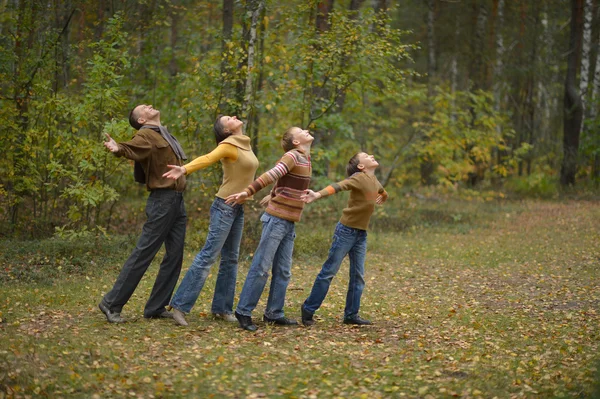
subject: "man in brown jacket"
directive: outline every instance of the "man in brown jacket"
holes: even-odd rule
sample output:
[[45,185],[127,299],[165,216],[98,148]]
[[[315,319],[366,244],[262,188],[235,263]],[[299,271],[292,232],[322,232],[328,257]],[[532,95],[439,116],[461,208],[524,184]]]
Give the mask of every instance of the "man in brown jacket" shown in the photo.
[[125,322],[120,314],[124,305],[127,303],[156,254],[164,242],[166,253],[161,263],[151,294],[144,308],[144,318],[172,318],[172,314],[166,310],[181,271],[187,218],[183,198],[186,182],[185,175],[176,180],[161,177],[168,169],[166,165],[182,165],[182,161],[186,157],[179,143],[160,122],[160,112],[149,105],[138,105],[130,112],[129,123],[139,132],[129,141],[117,143],[106,133],[108,141],[104,142],[105,147],[114,154],[135,161],[135,181],[145,184],[150,193],[146,205],[147,220],[143,228],[135,249],[125,263],[112,289],[103,298],[99,305],[100,310],[105,314],[108,322],[115,323]]

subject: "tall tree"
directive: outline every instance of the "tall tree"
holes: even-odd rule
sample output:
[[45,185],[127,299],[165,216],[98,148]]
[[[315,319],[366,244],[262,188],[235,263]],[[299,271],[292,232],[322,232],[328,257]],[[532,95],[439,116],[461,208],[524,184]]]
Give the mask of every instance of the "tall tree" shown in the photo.
[[247,59],[246,70],[245,91],[244,98],[241,109],[242,118],[248,120],[250,110],[253,105],[254,88],[253,81],[254,77],[255,59],[257,32],[257,28],[262,9],[264,6],[264,0],[248,0],[246,5],[247,9],[247,13],[250,17],[249,35],[247,45]]
[[[433,117],[434,107],[434,87],[436,83],[436,52],[435,29],[435,12],[436,0],[428,0],[427,23],[427,37],[428,55],[427,70],[428,74],[427,89],[429,115]],[[420,174],[422,184],[429,185],[436,183],[432,178],[434,167],[432,160],[428,159],[427,154],[423,154],[420,163]],[[429,140],[428,136],[424,136],[425,141]]]
[[562,186],[571,186],[575,184],[575,179],[577,168],[579,146],[580,132],[583,115],[580,93],[578,91],[576,80],[579,44],[581,35],[582,22],[583,0],[571,0],[571,14],[569,47],[567,59],[567,70],[565,82],[564,96],[563,151],[563,158],[560,175],[560,182]]
[[[221,63],[220,70],[221,82],[219,98],[220,103],[216,113],[222,112],[229,115],[231,113],[225,100],[230,94],[230,85],[232,70],[231,65],[232,65],[229,54],[229,44],[231,43],[232,37],[234,17],[234,0],[223,0],[222,7],[222,30],[221,53]],[[216,118],[217,114],[213,116]]]
[[581,99],[581,105],[583,112],[583,117],[585,120],[587,99],[589,97],[588,92],[590,67],[592,32],[593,0],[585,0],[583,13],[584,17],[583,26],[581,63],[580,82],[579,87]]

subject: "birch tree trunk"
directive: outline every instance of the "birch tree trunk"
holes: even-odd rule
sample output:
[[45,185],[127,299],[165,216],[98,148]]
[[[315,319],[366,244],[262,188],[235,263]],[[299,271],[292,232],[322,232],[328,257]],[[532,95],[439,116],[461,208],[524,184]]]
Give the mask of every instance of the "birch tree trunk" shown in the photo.
[[[538,119],[539,137],[541,141],[547,141],[549,138],[549,131],[550,133],[549,123],[551,118],[550,105],[551,98],[548,94],[544,79],[538,79],[537,87],[537,105],[540,110]],[[537,62],[541,65],[551,66],[551,61],[549,56],[551,47],[553,47],[551,34],[549,33],[547,4],[544,2],[544,8],[541,14],[540,22],[541,26],[540,42],[543,43],[544,49],[539,52]]]
[[[599,30],[596,46],[596,58],[592,82],[591,85],[589,96],[587,95],[589,107],[588,116],[590,120],[596,120],[598,113],[598,94],[600,91],[600,32]],[[598,181],[600,177],[600,154],[596,153],[592,162],[592,177]],[[597,21],[600,21],[600,5],[598,5],[596,16]]]
[[[598,114],[598,108],[596,105],[597,96],[600,91],[600,29],[598,35],[597,46],[596,59],[591,90],[590,96],[588,97],[591,103],[596,104],[590,108],[589,115],[590,119],[595,119]],[[597,20],[600,21],[600,4],[597,8]]]
[[470,77],[474,84],[474,89],[482,88],[485,76],[484,65],[484,58],[485,28],[487,20],[487,11],[483,2],[475,0],[473,7],[476,14],[476,26],[475,33],[472,40],[472,55]]
[[262,8],[264,7],[264,0],[247,0],[247,12],[250,19],[250,25],[248,43],[247,63],[245,89],[244,99],[241,110],[242,118],[248,122],[249,113],[252,106],[253,88],[253,81],[254,73],[253,75],[254,64],[255,48],[257,33],[257,27]]
[[[435,32],[435,0],[428,0],[427,27],[428,59],[428,64],[427,68],[428,74],[427,92],[428,102],[428,108],[430,116],[432,117],[434,112],[434,87],[436,76],[436,55]],[[422,158],[420,161],[420,169],[421,183],[425,185],[431,185],[435,183],[432,177],[434,170],[434,164],[430,159]],[[422,139],[426,142],[429,142],[429,137],[426,136]]]
[[[267,27],[265,22],[266,12],[266,5],[262,10],[260,17],[261,23],[258,54],[259,58],[259,70],[257,88],[258,93],[262,92],[264,79],[264,50],[265,34]],[[258,154],[259,135],[260,115],[257,109],[254,106],[251,113],[250,125],[246,127],[250,133],[252,149],[255,154]]]
[[[590,53],[592,37],[592,18],[593,0],[585,0],[583,13],[584,17],[583,26],[583,32],[581,64],[580,79],[579,89],[580,91],[582,112],[583,114],[583,119],[585,119],[586,111],[586,107],[588,94],[587,94],[589,82],[590,63],[591,51]],[[583,131],[583,122],[581,128]]]
[[[452,56],[450,68],[451,92],[454,96],[458,86],[458,59],[460,44],[460,26],[459,13],[455,13],[455,18],[454,41],[455,48],[452,52]],[[454,110],[454,98],[452,107]]]
[[234,16],[234,0],[223,0],[222,7],[222,31],[221,54],[221,63],[220,67],[222,83],[221,84],[219,99],[219,107],[215,111],[214,119],[220,113],[230,114],[232,113],[228,106],[228,103],[224,100],[231,95],[231,85],[230,83],[232,71],[230,58],[228,54],[228,43],[231,41],[232,35]]
[[575,182],[581,125],[583,115],[580,95],[577,89],[576,79],[578,52],[578,45],[581,29],[581,15],[583,7],[583,0],[571,0],[571,13],[570,32],[569,51],[567,61],[567,71],[565,83],[564,102],[563,156],[560,177],[560,182],[562,186],[573,186]]
[[[496,0],[495,2],[497,23],[496,26],[496,36],[495,40],[496,44],[496,58],[494,68],[494,86],[495,109],[497,113],[500,110],[501,98],[503,87],[502,79],[503,69],[504,44],[502,32],[504,24],[504,0]],[[500,126],[497,126],[497,130],[500,132]]]

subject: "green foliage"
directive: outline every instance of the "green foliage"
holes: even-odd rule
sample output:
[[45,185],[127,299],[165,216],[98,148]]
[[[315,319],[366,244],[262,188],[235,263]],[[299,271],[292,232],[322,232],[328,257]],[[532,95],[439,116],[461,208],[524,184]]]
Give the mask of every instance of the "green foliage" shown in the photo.
[[507,180],[505,186],[507,190],[514,193],[519,196],[524,197],[542,198],[546,199],[557,198],[559,190],[557,177],[548,173],[536,172],[526,176],[514,176]]
[[42,240],[22,241],[5,240],[0,242],[0,282],[4,285],[14,284],[15,282],[28,283],[34,282],[44,284],[51,285],[58,281],[85,275],[98,276],[106,273],[107,262],[120,262],[126,250],[135,244],[129,236],[121,236],[110,239],[103,237],[98,237],[94,234],[83,234],[79,232],[76,237],[55,238]]
[[458,182],[466,182],[474,176],[484,176],[485,172],[492,166],[492,149],[503,151],[507,149],[505,145],[505,136],[511,133],[505,131],[503,136],[500,127],[504,127],[505,121],[493,108],[492,94],[481,91],[475,92],[458,92],[454,94],[440,91],[434,101],[434,112],[431,123],[423,126],[424,135],[428,138],[418,147],[419,158],[439,166],[436,172],[441,184],[453,185]]
[[[127,34],[122,31],[123,20],[121,14],[117,14],[107,22],[103,39],[89,45],[93,55],[85,62],[83,91],[79,93],[64,92],[56,93],[51,88],[51,76],[44,75],[47,71],[42,69],[33,82],[26,115],[29,122],[10,132],[1,146],[11,145],[16,147],[11,153],[19,157],[2,161],[2,179],[10,189],[4,197],[3,206],[7,215],[11,212],[15,215],[17,206],[23,204],[22,229],[33,235],[47,234],[54,227],[63,226],[57,231],[63,236],[78,237],[77,231],[88,232],[92,231],[101,232],[111,205],[119,198],[112,182],[107,180],[111,175],[107,161],[108,156],[101,145],[103,127],[107,121],[121,113],[124,106],[122,83],[123,75],[129,66],[126,45]],[[106,128],[114,130],[116,122],[109,122]],[[1,118],[10,118],[15,116],[3,114]]]

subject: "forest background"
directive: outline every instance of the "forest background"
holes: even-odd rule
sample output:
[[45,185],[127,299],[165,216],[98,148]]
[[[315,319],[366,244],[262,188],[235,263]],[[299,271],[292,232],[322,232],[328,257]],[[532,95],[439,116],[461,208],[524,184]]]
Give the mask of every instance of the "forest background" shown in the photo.
[[[7,397],[330,397],[499,397],[600,397],[599,333],[600,185],[600,0],[217,0],[98,0],[0,0],[0,219],[0,399]],[[179,139],[191,159],[215,148],[212,126],[218,113],[243,118],[263,172],[281,157],[280,137],[293,124],[314,132],[312,189],[343,178],[347,159],[360,150],[374,154],[380,163],[377,174],[391,196],[384,206],[377,206],[369,228],[368,279],[360,313],[376,323],[368,328],[353,328],[340,323],[348,283],[344,263],[312,328],[276,329],[259,322],[261,303],[255,313],[259,331],[249,335],[234,326],[212,320],[209,306],[217,273],[214,267],[185,329],[140,317],[162,255],[158,256],[125,309],[126,324],[108,324],[96,305],[112,286],[144,223],[145,186],[134,183],[132,162],[109,153],[102,144],[105,132],[122,142],[136,134],[126,121],[130,109],[143,102],[161,110],[161,120]],[[307,206],[297,227],[292,278],[286,299],[286,315],[295,318],[329,249],[332,229],[349,197],[343,193]],[[185,197],[188,219],[183,274],[206,239],[209,208],[222,178],[220,166],[190,174]],[[261,232],[258,201],[247,203],[236,290],[240,291]]]
[[[130,223],[143,202],[146,189],[133,183],[131,162],[111,156],[101,144],[107,131],[117,140],[128,140],[134,133],[125,119],[131,107],[146,102],[161,110],[162,120],[179,139],[191,158],[207,153],[215,146],[211,127],[218,114],[236,115],[246,121],[246,131],[261,162],[260,173],[280,157],[279,139],[286,128],[294,125],[310,129],[316,138],[313,146],[314,188],[342,177],[347,159],[360,150],[375,154],[380,163],[379,178],[394,198],[453,195],[486,200],[508,196],[555,197],[574,186],[583,193],[597,188],[600,176],[600,119],[598,115],[600,79],[600,6],[597,1],[411,0],[196,1],[192,0],[99,1],[4,0],[0,1],[0,150],[0,235],[5,237],[38,238],[54,235],[70,238],[107,233],[114,228],[125,233],[140,223]],[[191,211],[206,210],[220,182],[220,168],[216,167],[191,175],[187,198]],[[328,214],[326,206],[314,212]]]

